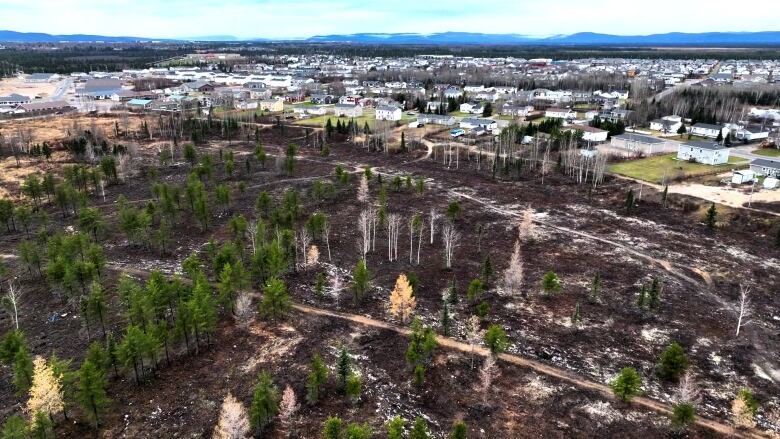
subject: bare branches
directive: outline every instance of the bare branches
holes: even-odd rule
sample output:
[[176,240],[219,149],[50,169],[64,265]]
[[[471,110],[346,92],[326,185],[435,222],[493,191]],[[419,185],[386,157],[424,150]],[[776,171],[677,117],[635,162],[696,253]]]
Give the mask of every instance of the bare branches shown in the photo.
[[400,234],[400,230],[402,221],[401,216],[397,214],[388,214],[386,226],[388,241],[388,260],[392,262],[398,259],[398,238]]
[[460,241],[461,235],[457,232],[452,224],[448,223],[444,227],[442,231],[442,235],[444,243],[445,251],[445,266],[448,270],[452,267],[452,263],[453,255],[455,249]]
[[430,244],[434,243],[435,232],[436,226],[436,221],[442,216],[433,208],[431,208],[429,216],[430,220]]
[[369,202],[369,189],[368,180],[365,174],[363,174],[360,180],[357,192],[357,198],[359,202],[364,203]]
[[508,266],[504,273],[504,288],[510,295],[514,296],[521,292],[522,292],[523,280],[523,266],[520,241],[518,239],[515,243],[513,252]]
[[8,290],[5,296],[2,297],[2,303],[8,310],[12,317],[16,330],[19,330],[19,322],[18,311],[19,303],[23,294],[21,287],[16,284],[12,281],[9,281],[8,286]]
[[489,392],[493,382],[501,374],[496,363],[494,356],[490,355],[485,360],[479,374],[479,381],[476,387],[477,392],[481,394],[483,399],[483,403],[487,403]]
[[363,260],[366,260],[366,256],[371,247],[371,227],[370,210],[363,210],[359,216],[357,222],[358,232],[361,238],[362,239],[358,242],[361,255]]
[[696,406],[701,400],[701,396],[699,390],[691,373],[687,371],[680,379],[675,398],[678,403],[688,403]]
[[744,285],[740,285],[740,297],[738,319],[735,336],[739,336],[741,328],[752,322],[748,319],[752,314],[752,310],[750,300],[749,301],[750,288]]
[[246,411],[244,407],[233,395],[229,393],[223,402],[218,422],[215,428],[213,438],[218,439],[238,439],[245,438],[248,434],[250,430],[250,426]]

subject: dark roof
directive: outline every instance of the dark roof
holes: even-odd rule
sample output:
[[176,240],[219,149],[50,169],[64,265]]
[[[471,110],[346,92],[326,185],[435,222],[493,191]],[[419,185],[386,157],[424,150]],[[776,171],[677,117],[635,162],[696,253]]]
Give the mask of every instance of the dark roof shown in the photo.
[[780,161],[776,161],[767,159],[756,159],[752,161],[751,161],[750,165],[753,166],[758,166],[777,169],[780,169]]
[[725,149],[725,147],[713,142],[703,141],[690,141],[683,143],[683,146],[687,146],[692,148],[696,148],[712,150],[718,150]]
[[646,135],[639,134],[633,133],[627,133],[611,137],[614,139],[620,139],[632,142],[650,144],[655,144],[664,143],[665,140],[650,136]]

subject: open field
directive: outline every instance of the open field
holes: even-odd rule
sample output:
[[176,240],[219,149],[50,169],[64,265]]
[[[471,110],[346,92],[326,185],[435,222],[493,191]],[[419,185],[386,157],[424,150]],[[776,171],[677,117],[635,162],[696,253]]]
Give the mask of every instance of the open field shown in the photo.
[[[347,123],[353,120],[361,130],[367,122],[371,129],[374,129],[378,123],[388,123],[393,125],[397,122],[381,121],[376,121],[373,110],[364,110],[363,116],[355,118],[345,117],[337,117],[331,114],[311,117],[309,118],[297,120],[294,125],[302,125],[323,128],[329,119],[334,127],[339,120],[343,123]],[[417,119],[415,116],[410,116],[403,112],[402,119],[396,123],[400,125],[409,123]]]
[[45,98],[50,96],[57,88],[60,82],[46,83],[27,83],[23,78],[17,77],[0,79],[0,96],[5,96],[14,93],[20,94],[34,99],[37,98]]
[[[424,417],[437,438],[445,438],[454,420],[464,419],[472,438],[666,437],[672,433],[666,409],[674,402],[676,384],[658,377],[658,357],[672,341],[684,347],[703,400],[696,408],[704,421],[685,433],[690,438],[758,437],[759,432],[779,430],[780,341],[777,337],[780,275],[780,249],[772,244],[778,220],[766,214],[720,206],[716,232],[701,223],[708,202],[674,194],[662,209],[659,191],[647,187],[634,213],[627,215],[623,206],[629,182],[608,176],[603,184],[591,189],[554,170],[544,175],[525,167],[491,174],[489,166],[464,153],[448,166],[432,141],[420,142],[431,147],[395,154],[370,151],[334,133],[327,157],[294,125],[277,130],[269,117],[257,132],[270,158],[262,163],[254,155],[253,125],[231,142],[213,135],[194,146],[199,158],[209,156],[211,175],[202,179],[208,199],[208,225],[201,227],[184,196],[173,217],[175,231],[163,250],[153,242],[134,244],[123,230],[118,213],[119,196],[154,214],[149,236],[161,228],[164,204],[151,186],[165,184],[186,191],[189,172],[200,167],[186,163],[183,142],[122,136],[109,141],[135,144],[127,179],[108,185],[105,195],[88,186],[85,202],[102,212],[106,225],[95,241],[105,254],[106,266],[97,276],[107,295],[105,330],[121,340],[135,315],[118,291],[118,277],[124,272],[144,284],[154,270],[191,281],[181,262],[193,252],[200,256],[203,273],[213,285],[219,280],[217,254],[228,245],[241,249],[232,261],[246,268],[250,281],[242,290],[250,302],[248,319],[233,314],[224,304],[217,307],[219,317],[206,341],[174,335],[143,361],[140,384],[136,384],[132,364],[108,372],[110,403],[101,421],[103,438],[210,437],[228,390],[248,408],[259,372],[269,371],[279,392],[289,385],[302,407],[286,421],[275,416],[262,437],[316,438],[329,415],[369,425],[377,433],[392,416]],[[20,244],[28,238],[23,230],[1,230],[0,251],[24,292],[19,321],[34,355],[70,357],[79,368],[91,341],[103,338],[100,326],[81,317],[82,286],[63,287],[18,259]],[[280,272],[293,306],[282,319],[267,319],[257,312],[267,293],[261,256],[271,247],[252,244],[289,233],[301,237],[315,212],[327,216],[330,233],[310,235],[319,252],[318,260],[303,264],[299,244],[287,249]],[[405,354],[409,345],[409,324],[389,313],[388,298],[400,273],[416,274],[414,314],[437,334],[440,345],[425,362],[424,383],[416,384]],[[499,325],[509,336],[505,354],[497,359],[499,372],[485,393],[479,392],[480,370],[488,354],[481,335],[472,354],[468,333],[469,318],[487,307],[477,329]],[[397,257],[390,257],[388,230],[381,222],[371,247],[362,255],[358,217],[374,207],[400,217]],[[731,401],[742,386],[752,388],[760,405],[757,428],[734,430],[730,420]],[[624,366],[638,369],[645,399],[630,404],[617,400],[604,390]],[[27,396],[16,395],[10,366],[0,365],[0,420],[21,412]],[[303,401],[312,355],[320,354],[332,375],[316,404]],[[47,220],[36,219],[31,229],[46,227],[44,237],[66,229],[79,230],[78,218],[43,200]],[[347,349],[354,372],[362,378],[362,393],[350,401],[335,376],[340,349]],[[56,415],[58,437],[82,438],[97,434],[74,404],[66,421]],[[734,334],[740,285],[750,285],[754,313],[738,338]],[[523,261],[521,289],[507,289],[503,278],[516,241]],[[229,225],[238,216],[265,223],[268,232],[248,239]],[[637,307],[638,293],[655,279],[663,284],[660,302],[652,308]],[[370,284],[362,298],[353,293],[354,267],[363,256],[368,264]],[[449,223],[460,236],[447,269],[442,228]],[[562,281],[560,290],[545,295],[540,279],[553,270]],[[652,169],[689,165],[664,156],[646,159]],[[292,172],[283,172],[287,144],[300,144]],[[366,168],[373,169],[366,199],[358,199],[360,177]],[[454,283],[456,294],[447,297],[451,321],[447,329],[442,322],[443,298]],[[43,159],[26,157],[22,168],[43,173]],[[88,164],[60,151],[54,165]],[[184,319],[164,306],[157,324]],[[469,299],[468,285],[484,276],[484,290]],[[229,188],[229,204],[216,203],[217,185]],[[158,151],[173,148],[173,164],[160,165]],[[406,177],[424,182],[422,192],[406,186]],[[230,174],[224,158],[232,151],[237,167]],[[11,317],[0,313],[2,332],[11,329]],[[531,223],[518,240],[518,225],[525,216]],[[319,295],[315,289],[320,272],[328,279]],[[591,287],[597,273],[603,286],[595,297]],[[296,210],[287,220],[283,212],[294,198]],[[422,219],[422,230],[409,229],[415,215]],[[655,179],[642,166],[628,171]],[[266,208],[256,202],[264,192],[270,201]],[[575,308],[581,310],[581,322],[571,320]],[[407,131],[407,140],[429,131]],[[460,213],[446,215],[456,201]],[[25,200],[12,185],[11,197]],[[89,119],[78,121],[82,129],[92,125]],[[485,260],[490,258],[492,269],[485,274]],[[185,286],[182,297],[193,293]]]
[[742,158],[730,157],[728,164],[713,166],[676,160],[676,154],[668,154],[611,164],[608,168],[609,172],[657,184],[663,183],[664,179],[671,181],[700,176],[715,174],[726,171],[745,167],[748,162]]

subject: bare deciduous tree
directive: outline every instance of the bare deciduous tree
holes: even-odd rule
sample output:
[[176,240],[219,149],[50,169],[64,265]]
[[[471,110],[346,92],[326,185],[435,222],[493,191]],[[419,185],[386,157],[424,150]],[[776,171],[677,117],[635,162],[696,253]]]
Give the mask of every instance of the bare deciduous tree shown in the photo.
[[213,434],[213,439],[244,439],[250,433],[250,426],[246,411],[244,407],[233,395],[229,393],[223,402],[218,421]]
[[251,302],[251,295],[244,291],[240,292],[236,298],[235,307],[235,319],[239,326],[246,328],[251,324],[254,317],[254,308]]
[[331,231],[331,222],[326,219],[323,224],[322,231],[322,238],[326,245],[328,256],[328,261],[332,261],[330,247],[329,242],[329,238]]
[[460,239],[460,235],[452,224],[448,223],[443,227],[442,234],[444,243],[445,255],[445,265],[448,270],[452,267],[452,262],[454,250],[457,246]]
[[370,210],[363,210],[360,214],[357,222],[358,232],[361,238],[362,239],[358,242],[362,260],[366,260],[366,256],[370,249],[371,245],[371,227]]
[[751,316],[752,311],[750,301],[749,299],[750,289],[748,286],[742,285],[740,287],[740,300],[739,305],[738,320],[736,330],[736,335],[738,338],[741,328],[750,323],[749,317]]
[[477,392],[481,394],[483,399],[483,403],[487,404],[487,400],[492,384],[500,374],[500,372],[496,363],[494,356],[490,355],[485,360],[480,370],[479,379],[476,388]]
[[677,402],[682,403],[688,403],[694,405],[698,404],[701,400],[701,396],[699,390],[691,373],[687,371],[680,379],[675,397]]
[[510,295],[514,296],[520,293],[525,297],[522,290],[523,282],[523,266],[520,241],[518,239],[515,243],[513,252],[509,264],[504,273],[504,288]]
[[306,266],[311,266],[315,265],[319,263],[319,248],[315,245],[311,245],[308,250],[306,254],[306,258],[305,263]]
[[474,356],[473,353],[475,345],[477,344],[482,337],[482,332],[480,326],[480,320],[478,316],[472,315],[467,322],[466,327],[466,337],[471,349],[470,355],[471,359],[471,367],[473,370],[473,360]]
[[288,385],[287,385],[282,393],[282,397],[280,403],[280,408],[279,415],[282,422],[285,423],[289,422],[294,414],[297,412],[300,406],[297,402],[294,390]]
[[309,244],[311,243],[311,237],[310,233],[306,227],[302,227],[300,232],[298,235],[299,242],[300,242],[302,258],[302,265],[306,265],[307,261],[306,259],[308,255]]
[[431,208],[429,216],[430,220],[430,244],[434,243],[435,232],[436,226],[436,221],[442,216],[433,208]]
[[363,174],[360,180],[357,192],[357,198],[359,202],[364,203],[368,202],[369,198],[369,189],[368,180],[365,174]]
[[13,281],[9,281],[8,286],[8,291],[2,299],[2,303],[8,310],[12,317],[16,330],[19,330],[19,321],[18,310],[19,304],[22,294],[22,290],[20,286],[16,285]]
[[400,214],[388,214],[386,226],[388,241],[388,260],[392,262],[398,259],[398,239],[399,238],[402,221]]

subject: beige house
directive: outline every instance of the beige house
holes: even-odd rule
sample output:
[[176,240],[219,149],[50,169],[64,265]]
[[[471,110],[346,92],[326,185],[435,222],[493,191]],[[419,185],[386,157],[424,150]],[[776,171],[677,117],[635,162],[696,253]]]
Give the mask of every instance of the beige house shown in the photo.
[[284,103],[282,100],[272,99],[267,99],[259,101],[259,109],[262,111],[267,111],[275,113],[278,112],[282,112],[284,109]]

